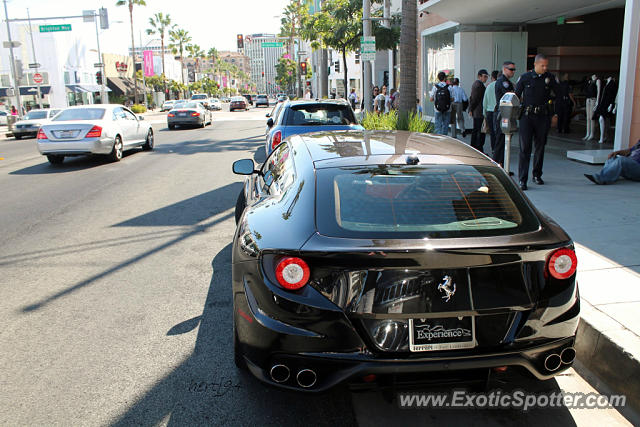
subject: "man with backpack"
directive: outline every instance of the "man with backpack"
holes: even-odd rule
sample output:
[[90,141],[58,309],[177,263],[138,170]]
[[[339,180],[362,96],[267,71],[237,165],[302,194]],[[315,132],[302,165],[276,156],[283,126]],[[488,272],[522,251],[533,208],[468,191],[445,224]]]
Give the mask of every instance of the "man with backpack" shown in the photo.
[[437,76],[439,83],[434,84],[430,92],[430,101],[434,103],[435,111],[435,128],[434,133],[438,134],[447,135],[449,130],[450,114],[451,103],[453,96],[451,89],[445,81],[446,77],[445,73],[441,71]]

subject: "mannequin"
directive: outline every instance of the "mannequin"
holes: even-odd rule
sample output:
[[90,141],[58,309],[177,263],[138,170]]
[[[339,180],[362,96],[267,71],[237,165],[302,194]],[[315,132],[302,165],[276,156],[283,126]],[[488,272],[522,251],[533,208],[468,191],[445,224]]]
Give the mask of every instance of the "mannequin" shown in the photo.
[[617,97],[618,87],[616,80],[612,77],[608,76],[600,98],[594,113],[594,118],[598,118],[600,129],[600,136],[599,143],[601,144],[607,141],[607,137],[610,119],[615,115],[615,105]]
[[591,140],[595,139],[595,132],[596,122],[593,117],[594,112],[600,98],[601,92],[601,80],[593,73],[586,89],[586,109],[585,107],[586,115],[586,135],[582,140]]

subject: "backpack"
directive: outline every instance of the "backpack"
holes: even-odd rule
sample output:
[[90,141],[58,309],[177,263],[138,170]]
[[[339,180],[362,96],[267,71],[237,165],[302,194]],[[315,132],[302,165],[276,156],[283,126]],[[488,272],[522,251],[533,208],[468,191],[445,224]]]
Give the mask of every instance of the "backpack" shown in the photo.
[[445,112],[449,110],[451,105],[451,97],[448,86],[444,85],[445,86],[436,86],[436,90],[434,98],[435,109],[441,112]]

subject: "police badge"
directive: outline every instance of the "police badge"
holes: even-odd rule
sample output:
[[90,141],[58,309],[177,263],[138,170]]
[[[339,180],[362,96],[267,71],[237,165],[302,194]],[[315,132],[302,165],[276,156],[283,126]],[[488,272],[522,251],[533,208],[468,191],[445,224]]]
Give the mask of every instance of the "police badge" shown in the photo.
[[547,86],[550,82],[550,78],[548,77],[546,78],[545,79],[545,83]]
[[509,88],[509,83],[505,81],[503,83],[504,88]]

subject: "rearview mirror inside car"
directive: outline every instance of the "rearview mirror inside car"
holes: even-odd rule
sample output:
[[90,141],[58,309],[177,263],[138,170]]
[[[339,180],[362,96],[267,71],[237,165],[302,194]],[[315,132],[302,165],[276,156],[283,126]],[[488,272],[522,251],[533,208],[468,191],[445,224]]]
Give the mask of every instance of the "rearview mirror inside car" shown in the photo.
[[243,159],[234,162],[232,167],[233,173],[241,175],[252,175],[254,172],[254,163],[252,159]]

